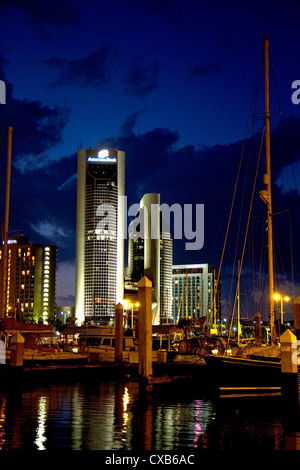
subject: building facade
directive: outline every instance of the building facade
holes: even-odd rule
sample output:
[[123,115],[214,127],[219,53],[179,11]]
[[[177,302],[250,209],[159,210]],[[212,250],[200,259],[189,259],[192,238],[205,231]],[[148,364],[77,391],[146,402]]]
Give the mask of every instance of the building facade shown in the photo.
[[160,243],[160,279],[161,283],[160,300],[160,324],[174,324],[174,319],[172,305],[172,275],[173,253],[173,241],[170,233],[165,233],[163,237],[161,234]]
[[75,320],[75,306],[55,306],[54,315],[54,320],[57,320],[64,324],[73,320]]
[[[216,324],[221,315],[221,293],[220,282],[217,287],[216,275],[216,271],[213,266],[206,264],[195,264],[193,265],[173,265],[173,315],[177,322],[181,319],[193,319],[206,317],[208,323],[210,319],[212,324]],[[214,295],[216,295],[214,304]]]
[[169,231],[162,232],[162,214],[160,210],[160,195],[155,193],[150,193],[144,195],[140,203],[140,209],[137,214],[135,220],[129,225],[128,256],[128,278],[137,281],[143,276],[145,276],[152,281],[152,321],[153,325],[173,323],[172,312],[172,274],[173,244],[171,235]]
[[125,212],[124,208],[125,184],[125,153],[118,150],[110,150],[84,149],[78,151],[77,211],[76,246],[76,278],[75,307],[76,317],[79,324],[86,322],[106,324],[114,320],[116,303],[123,301],[124,289],[124,238]]
[[[20,236],[12,238],[8,241],[7,280],[7,284],[4,295],[6,296],[5,312],[5,316],[21,321],[28,322],[37,322],[42,320],[46,323],[53,319],[55,303],[56,271],[56,264],[57,248],[52,245],[31,244],[27,237]],[[1,286],[2,284],[2,252],[0,249],[1,265]],[[1,290],[0,298],[2,306],[3,291]]]

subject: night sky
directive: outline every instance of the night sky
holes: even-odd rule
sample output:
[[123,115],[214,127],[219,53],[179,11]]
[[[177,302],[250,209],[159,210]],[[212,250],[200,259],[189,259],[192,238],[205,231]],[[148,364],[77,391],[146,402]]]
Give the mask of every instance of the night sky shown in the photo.
[[[59,305],[74,305],[77,151],[81,147],[118,148],[126,152],[126,193],[129,205],[137,203],[146,192],[160,192],[162,202],[169,204],[205,204],[205,241],[201,251],[184,250],[185,240],[174,241],[174,264],[209,263],[219,268],[233,193],[241,155],[245,166],[241,173],[233,218],[222,268],[224,310],[232,295],[236,280],[230,289],[233,262],[240,258],[252,188],[247,186],[255,171],[263,124],[264,101],[262,51],[262,35],[268,35],[270,43],[271,142],[273,195],[273,213],[286,211],[274,217],[276,244],[280,250],[276,256],[276,288],[292,296],[292,264],[295,284],[294,295],[300,295],[300,259],[298,248],[300,225],[299,185],[300,167],[300,105],[292,103],[292,83],[300,78],[300,47],[299,24],[300,5],[296,0],[274,1],[135,0],[111,1],[48,0],[42,1],[0,0],[0,79],[6,83],[6,103],[0,106],[1,142],[8,126],[13,126],[13,140],[10,230],[29,236],[31,242],[55,244],[58,248],[57,301]],[[260,238],[265,237],[264,205],[257,194],[262,189],[265,157],[262,152],[249,232],[251,241],[245,252],[242,290],[251,290],[252,314],[259,308],[264,314],[261,302],[264,284],[258,282],[259,272],[267,265]],[[6,151],[5,145],[0,156],[1,220],[4,216]],[[241,238],[237,253],[234,239],[238,232]],[[240,207],[243,200],[246,214],[240,219]],[[294,256],[291,264],[290,244],[291,233]],[[249,250],[255,244],[254,255]]]

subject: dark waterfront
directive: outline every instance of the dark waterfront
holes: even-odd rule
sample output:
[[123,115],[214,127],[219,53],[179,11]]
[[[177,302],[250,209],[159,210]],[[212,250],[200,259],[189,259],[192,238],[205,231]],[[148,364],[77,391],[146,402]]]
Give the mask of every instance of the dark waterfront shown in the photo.
[[194,452],[198,450],[234,451],[253,450],[275,451],[282,450],[296,450],[300,448],[300,427],[296,409],[291,413],[281,397],[216,398],[208,397],[196,388],[185,386],[179,389],[173,385],[167,385],[148,396],[144,402],[139,395],[137,382],[108,380],[84,383],[75,382],[25,386],[18,392],[0,391],[0,449],[5,450],[35,451],[75,450],[88,451],[92,450],[111,451],[129,450],[134,452],[153,451],[175,451]]

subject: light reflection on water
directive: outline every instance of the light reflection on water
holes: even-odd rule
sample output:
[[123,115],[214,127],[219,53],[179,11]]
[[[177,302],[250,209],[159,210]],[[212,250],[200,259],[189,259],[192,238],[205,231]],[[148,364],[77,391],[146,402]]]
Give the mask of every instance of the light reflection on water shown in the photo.
[[38,403],[38,423],[36,433],[36,437],[35,441],[34,441],[36,445],[38,450],[45,450],[46,448],[45,443],[46,445],[46,432],[47,410],[48,400],[47,396],[43,397],[43,396],[39,398]]
[[279,398],[265,398],[214,400],[202,397],[196,389],[188,397],[183,390],[177,397],[170,386],[163,394],[156,393],[145,401],[139,396],[137,383],[104,381],[96,384],[62,384],[39,386],[23,390],[20,394],[0,393],[0,449],[39,450],[69,449],[74,450],[132,450],[137,451],[152,450],[205,449],[230,450],[248,448],[269,450],[294,449],[300,448],[300,426],[294,412],[292,421],[285,419],[288,414]]

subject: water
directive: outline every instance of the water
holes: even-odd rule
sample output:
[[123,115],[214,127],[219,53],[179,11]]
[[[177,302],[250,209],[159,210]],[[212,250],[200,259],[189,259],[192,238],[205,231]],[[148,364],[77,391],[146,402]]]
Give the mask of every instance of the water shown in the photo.
[[62,449],[69,450],[129,450],[137,452],[152,450],[162,451],[231,450],[291,450],[300,448],[300,428],[297,413],[289,410],[281,397],[231,398],[218,399],[202,396],[200,390],[184,388],[177,392],[173,385],[168,385],[163,391],[155,393],[144,400],[139,396],[137,384],[132,382],[101,381],[97,383],[69,383],[47,384],[27,387],[16,393],[0,391],[0,449],[5,450],[42,450],[50,451]]

